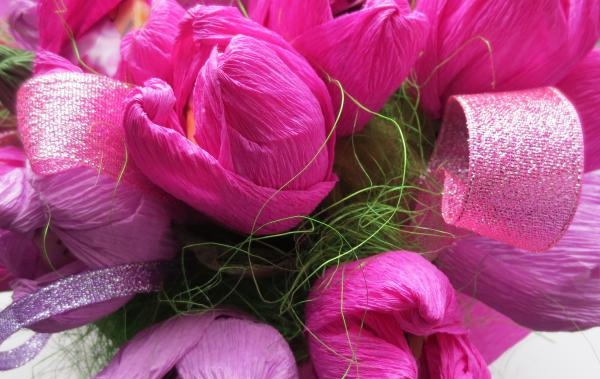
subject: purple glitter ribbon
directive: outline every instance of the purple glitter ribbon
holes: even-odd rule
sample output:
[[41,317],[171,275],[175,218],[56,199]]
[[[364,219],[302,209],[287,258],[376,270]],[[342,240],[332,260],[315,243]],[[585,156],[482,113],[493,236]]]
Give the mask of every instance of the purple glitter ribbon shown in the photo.
[[[4,343],[13,334],[36,323],[54,316],[86,306],[103,302],[116,298],[143,293],[155,292],[160,289],[165,269],[164,261],[143,263],[129,264],[86,272],[61,279],[37,291],[14,302],[0,313],[0,344]],[[24,344],[12,350],[0,352],[0,370],[8,370],[21,366],[33,358],[42,350],[49,338],[50,334],[36,334]]]

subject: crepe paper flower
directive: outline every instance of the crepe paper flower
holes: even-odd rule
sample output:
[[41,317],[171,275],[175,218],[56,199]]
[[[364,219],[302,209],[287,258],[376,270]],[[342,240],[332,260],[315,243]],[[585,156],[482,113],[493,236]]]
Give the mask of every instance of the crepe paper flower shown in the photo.
[[[118,160],[126,155],[122,128],[123,102],[129,89],[122,84],[99,76],[67,72],[35,77],[20,88],[18,100],[19,129],[25,152],[14,146],[6,146],[0,150],[0,229],[0,263],[14,275],[15,298],[26,295],[59,278],[84,270],[108,267],[122,264],[171,259],[177,252],[169,226],[177,204],[149,183],[130,162],[126,167]],[[34,325],[34,331],[54,332],[86,324],[114,311],[130,299],[124,297],[65,313]],[[62,70],[68,70],[68,64],[63,64]],[[90,127],[99,124],[101,129]]]
[[557,86],[574,104],[580,116],[584,132],[585,168],[587,172],[600,169],[600,119],[598,115],[600,111],[600,49],[595,49],[588,54],[568,75],[559,82]]
[[9,31],[10,31],[17,44],[22,48],[28,50],[35,50],[38,44],[38,14],[37,12],[38,0],[8,0],[6,6],[7,19],[10,27]]
[[[11,12],[9,16],[13,33],[23,48],[45,50],[64,57],[88,71],[114,76],[140,84],[148,77],[168,75],[170,65],[166,64],[175,36],[176,26],[183,14],[183,8],[174,0],[110,0],[95,2],[79,0],[11,0]],[[153,67],[156,71],[143,70],[133,62],[131,67],[128,63],[134,57],[147,58],[148,53],[153,55]]]
[[182,379],[204,378],[219,379],[241,378],[270,379],[297,379],[298,375],[294,357],[287,343],[275,329],[265,324],[260,324],[245,317],[231,312],[211,311],[206,313],[176,317],[143,331],[121,349],[106,368],[95,379],[118,379],[126,377],[132,379],[161,379],[170,372]]
[[469,331],[469,336],[470,340],[488,364],[492,363],[498,358],[507,350],[522,340],[530,334],[530,330],[519,325],[507,317],[491,308],[479,301],[461,293],[457,293],[457,300],[461,308],[464,319],[464,325]]
[[[148,260],[169,258],[175,250],[165,233],[164,218],[143,203],[135,203],[135,197],[130,193],[115,190],[114,180],[103,188],[97,172],[93,171],[88,175],[59,175],[51,178],[35,178],[26,165],[24,155],[18,148],[0,148],[0,195],[0,263],[11,275],[14,300],[34,292],[60,278],[94,267],[105,267],[128,261]],[[69,312],[50,318],[31,327],[38,332],[55,332],[83,325],[107,315],[125,304],[130,298],[121,298]],[[51,180],[57,188],[40,188],[36,179],[44,183]],[[145,235],[149,227],[159,234],[158,240]],[[52,218],[50,231],[44,231],[47,216]],[[120,211],[113,201],[125,207]],[[132,230],[132,225],[137,225],[137,230]],[[49,194],[42,200],[39,196]],[[77,184],[72,186],[71,179]]]
[[340,14],[344,12],[349,11],[358,7],[365,3],[365,0],[330,0],[331,8],[333,14],[336,15]]
[[0,291],[6,291],[10,290],[10,286],[9,283],[13,280],[12,276],[5,268],[0,266]]
[[462,325],[462,316],[455,298],[454,290],[442,272],[418,254],[398,251],[385,253],[329,269],[313,286],[306,309],[307,335],[311,360],[319,379],[354,378],[490,378],[485,362],[468,338],[468,331]]
[[143,27],[137,30],[133,30],[124,36],[121,41],[120,50],[121,59],[119,65],[117,76],[120,80],[141,85],[147,80],[154,77],[162,79],[168,82],[172,81],[172,68],[171,57],[172,49],[178,30],[178,25],[185,13],[184,9],[174,0],[154,0],[152,5],[150,17]]
[[536,330],[556,331],[561,330],[573,331],[598,326],[600,318],[600,297],[598,291],[600,284],[600,264],[598,230],[600,219],[598,208],[600,204],[600,171],[584,175],[580,204],[573,222],[560,242],[551,249],[538,256],[483,237],[473,237],[460,240],[438,258],[439,265],[455,286],[463,292],[478,299],[524,326]]
[[600,3],[595,0],[568,1],[562,0],[505,1],[468,0],[417,0],[417,9],[427,15],[431,22],[431,32],[424,52],[415,65],[422,107],[433,117],[440,117],[443,106],[451,95],[499,91],[508,91],[554,85],[567,75],[586,55],[593,47],[600,35]]
[[323,83],[305,60],[277,35],[243,17],[235,7],[209,7],[199,6],[189,11],[174,49],[173,61],[175,65],[173,89],[164,81],[153,79],[130,93],[124,123],[129,152],[140,169],[156,184],[167,192],[224,225],[240,232],[264,234],[280,232],[294,227],[320,203],[334,186],[336,179],[332,172],[334,138],[327,138],[334,123],[329,95]]
[[372,111],[379,111],[390,97],[404,81],[425,44],[428,32],[428,20],[422,13],[411,11],[409,4],[403,0],[375,0],[367,1],[362,8],[354,12],[332,19],[332,11],[330,2],[326,0],[315,0],[293,3],[283,0],[249,0],[248,11],[250,16],[293,42],[294,47],[309,60],[325,81],[338,80],[343,88],[354,100],[346,96],[342,104],[342,92],[338,84],[334,82],[329,83],[329,90],[334,103],[334,108],[340,108],[343,104],[343,114],[336,132],[340,135],[348,135],[360,130],[373,115],[368,112],[362,111],[355,101]]

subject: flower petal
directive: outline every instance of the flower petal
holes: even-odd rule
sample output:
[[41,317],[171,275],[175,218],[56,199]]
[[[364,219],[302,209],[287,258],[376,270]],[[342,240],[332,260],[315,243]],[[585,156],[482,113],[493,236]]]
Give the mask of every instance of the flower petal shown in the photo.
[[317,26],[331,20],[332,16],[329,0],[308,0],[298,1],[276,0],[248,0],[247,5],[249,17],[283,36],[286,40],[290,41],[299,35],[313,27]]
[[585,165],[585,171],[591,171],[600,169],[600,117],[597,116],[600,114],[600,49],[595,49],[587,55],[585,59],[568,75],[557,85],[567,96],[574,104],[580,116],[583,128],[584,135]]
[[224,48],[234,35],[247,35],[285,48],[289,46],[280,36],[255,22],[243,16],[237,8],[233,7],[207,6],[198,6],[189,10],[180,27],[180,32],[177,38],[173,49],[174,77],[172,85],[177,101],[177,113],[181,118],[189,102],[196,78],[201,68],[209,57],[214,47]]
[[7,11],[7,20],[10,26],[10,31],[14,38],[21,48],[28,50],[35,50],[38,44],[38,15],[37,10],[38,4],[38,0],[8,0]]
[[434,117],[439,117],[447,98],[452,95],[533,88],[555,84],[571,70],[592,48],[600,35],[600,3],[595,0],[570,1],[559,0],[504,1],[469,0],[418,0],[417,9],[427,14],[431,21],[432,27],[425,53],[417,62],[416,70],[422,105]]
[[141,85],[147,80],[153,77],[160,78],[168,82],[172,82],[172,66],[171,55],[174,42],[178,32],[178,26],[185,13],[184,9],[174,0],[161,0],[153,2],[150,18],[143,28],[128,33],[121,41],[121,58],[117,76],[120,80]]
[[34,184],[50,216],[52,230],[60,239],[72,254],[91,268],[109,267],[120,264],[158,260],[167,260],[173,257],[177,250],[174,244],[170,229],[171,216],[166,203],[125,183],[118,183],[112,178],[99,174],[96,170],[82,167],[52,175],[37,177]]
[[177,371],[182,379],[208,378],[223,379],[242,377],[253,378],[286,379],[298,379],[298,373],[295,360],[288,344],[274,328],[265,324],[260,324],[243,318],[217,318],[206,331],[196,346],[189,351],[177,364]]
[[176,317],[143,331],[121,349],[109,365],[95,379],[119,379],[125,377],[133,379],[159,379],[176,367],[179,377],[183,379],[202,378],[225,379],[240,377],[284,379],[297,379],[297,372],[294,359],[288,345],[278,332],[269,326],[256,323],[232,312],[223,312],[212,311],[201,314]]
[[6,229],[20,233],[28,233],[40,227],[44,224],[43,206],[37,194],[33,188],[30,181],[32,177],[31,170],[26,166],[24,152],[19,148],[11,146],[0,147],[0,228]]
[[472,342],[477,348],[487,363],[490,364],[503,354],[507,350],[527,336],[531,331],[528,329],[518,325],[507,317],[499,313],[481,302],[461,293],[457,293],[457,299],[463,311],[465,327],[469,328],[469,337]]
[[[305,56],[327,81],[331,78],[339,80],[344,90],[361,104],[372,111],[379,111],[388,99],[400,86],[412,67],[427,39],[428,23],[423,13],[411,12],[406,1],[378,0],[368,2],[362,10],[342,16],[312,29],[298,37],[293,43],[299,52]],[[361,129],[372,116],[369,112],[362,111],[347,95],[342,105],[340,88],[335,84],[330,82],[329,87],[334,106],[339,107],[343,105],[344,109],[337,132],[342,135],[348,135]]]
[[[201,72],[194,91],[194,106],[197,128],[195,138],[199,145],[218,159],[223,166],[259,186],[276,189],[287,184],[286,189],[299,190],[310,187],[329,178],[332,157],[331,144],[326,144],[326,117],[316,96],[302,79],[307,77],[317,84],[322,97],[326,97],[326,89],[309,65],[293,52],[274,48],[254,38],[236,35],[222,54],[214,53]],[[327,119],[331,122],[332,116],[329,112]]]
[[[155,183],[169,193],[219,222],[233,229],[244,232],[271,233],[288,229],[298,224],[303,216],[310,214],[331,189],[335,181],[335,177],[326,177],[320,182],[303,189],[279,189],[261,186],[251,182],[242,176],[225,168],[215,157],[188,139],[169,123],[152,116],[169,113],[166,109],[176,101],[168,84],[155,80],[147,83],[146,87],[134,90],[130,96],[125,117],[125,130],[130,153],[139,168]],[[162,108],[161,112],[151,111]],[[170,114],[174,115],[172,108]]]
[[596,227],[600,222],[600,171],[584,175],[583,189],[579,207],[572,224],[563,238],[556,246],[542,254],[532,254],[484,237],[473,237],[460,240],[438,259],[439,265],[458,289],[469,295],[478,299],[524,326],[536,330],[577,330],[600,325],[600,256],[598,252],[600,248]]
[[34,63],[34,75],[48,74],[55,72],[77,72],[81,73],[83,72],[81,68],[75,65],[65,58],[53,53],[46,50],[37,50]]
[[[404,252],[388,252],[330,269],[314,286],[305,312],[310,355],[317,375],[322,378],[357,377],[398,378],[417,378],[417,365],[409,344],[410,340],[422,341],[424,354],[419,371],[428,372],[432,378],[447,377],[491,378],[480,355],[467,338],[467,331],[462,326],[461,314],[455,299],[454,291],[446,277],[429,262],[416,253]],[[407,332],[413,336],[405,337]]]
[[52,0],[39,0],[39,9],[38,7],[40,48],[56,53],[60,53],[71,37],[82,35],[88,31],[99,21],[122,2],[122,0],[110,0],[89,2],[80,0],[64,0],[60,1]]

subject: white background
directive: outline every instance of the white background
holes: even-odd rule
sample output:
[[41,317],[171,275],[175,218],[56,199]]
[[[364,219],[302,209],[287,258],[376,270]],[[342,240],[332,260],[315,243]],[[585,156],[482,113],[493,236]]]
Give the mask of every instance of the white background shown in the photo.
[[[501,357],[491,365],[491,371],[494,379],[600,379],[600,327],[583,332],[573,333],[532,333],[522,341],[510,349]],[[71,368],[72,362],[65,358],[61,351],[64,347],[64,341],[55,338],[37,358],[25,366],[15,370],[0,373],[0,379],[78,379],[77,371]],[[10,339],[7,345],[2,345],[1,350],[14,347],[26,338],[28,334],[24,332]],[[0,309],[10,304],[10,293],[0,293]]]

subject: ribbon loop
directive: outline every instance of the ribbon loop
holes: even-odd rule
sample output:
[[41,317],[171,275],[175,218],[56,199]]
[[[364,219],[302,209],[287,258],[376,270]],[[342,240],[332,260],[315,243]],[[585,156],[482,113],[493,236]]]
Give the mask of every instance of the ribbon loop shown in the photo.
[[555,88],[547,87],[523,91],[454,96],[450,99],[445,113],[444,122],[430,166],[434,174],[443,183],[442,214],[446,223],[531,251],[545,251],[560,239],[573,218],[579,197],[583,167],[583,137],[579,117],[573,105]]
[[[61,279],[33,293],[18,300],[0,312],[0,345],[13,334],[38,322],[69,311],[121,297],[144,293],[154,292],[160,289],[164,272],[164,262],[150,262],[146,263],[129,264],[86,272]],[[37,334],[24,344],[12,350],[0,352],[0,370],[8,370],[21,366],[36,356],[41,350],[49,338],[49,334]]]

